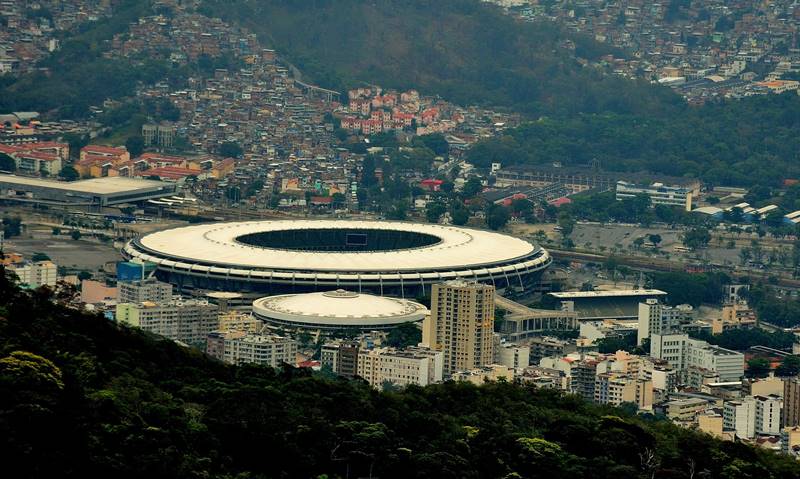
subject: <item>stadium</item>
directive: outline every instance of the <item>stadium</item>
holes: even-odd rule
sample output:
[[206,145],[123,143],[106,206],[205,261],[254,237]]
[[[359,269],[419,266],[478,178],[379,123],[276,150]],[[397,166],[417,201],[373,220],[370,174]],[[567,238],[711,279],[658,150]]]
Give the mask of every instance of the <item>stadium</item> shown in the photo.
[[271,327],[295,330],[333,331],[347,329],[356,329],[364,332],[391,329],[403,323],[422,321],[429,312],[424,305],[409,300],[361,294],[340,289],[334,291],[270,296],[253,301],[253,315]]
[[145,235],[128,243],[122,251],[126,258],[157,263],[156,276],[171,283],[184,292],[196,289],[271,295],[344,289],[387,296],[415,298],[429,294],[431,284],[461,278],[492,284],[502,293],[521,293],[529,290],[537,283],[542,271],[552,262],[547,250],[520,239],[490,231],[432,224],[341,220],[282,220],[202,224],[171,229]]

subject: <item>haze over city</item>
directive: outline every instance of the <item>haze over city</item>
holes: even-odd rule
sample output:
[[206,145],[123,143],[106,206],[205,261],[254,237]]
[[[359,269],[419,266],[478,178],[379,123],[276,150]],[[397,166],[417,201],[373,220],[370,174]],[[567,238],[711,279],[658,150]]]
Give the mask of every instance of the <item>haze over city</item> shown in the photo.
[[795,1],[336,0],[7,0],[0,2],[0,439],[12,477],[334,478],[800,478],[800,3]]

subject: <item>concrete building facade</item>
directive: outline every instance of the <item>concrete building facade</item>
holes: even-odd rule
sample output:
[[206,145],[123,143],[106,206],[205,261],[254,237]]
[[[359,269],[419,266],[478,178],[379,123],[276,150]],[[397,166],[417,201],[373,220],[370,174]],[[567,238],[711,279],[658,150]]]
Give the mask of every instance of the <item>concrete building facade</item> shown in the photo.
[[154,279],[147,279],[138,281],[118,281],[118,301],[121,303],[135,303],[150,302],[161,303],[168,302],[172,299],[173,293],[173,287],[171,284],[158,281]]
[[118,322],[137,327],[149,332],[191,345],[205,345],[207,335],[219,327],[218,307],[203,300],[173,300],[166,303],[143,302],[139,303],[119,303],[116,308],[116,318]]
[[208,334],[207,353],[211,356],[230,364],[256,364],[274,367],[279,367],[284,364],[296,365],[297,342],[292,338],[271,334],[260,334],[234,330],[232,331],[215,331]]
[[432,285],[431,316],[423,326],[423,343],[444,353],[444,374],[449,375],[461,370],[469,370],[493,363],[494,288],[488,285],[458,280]]

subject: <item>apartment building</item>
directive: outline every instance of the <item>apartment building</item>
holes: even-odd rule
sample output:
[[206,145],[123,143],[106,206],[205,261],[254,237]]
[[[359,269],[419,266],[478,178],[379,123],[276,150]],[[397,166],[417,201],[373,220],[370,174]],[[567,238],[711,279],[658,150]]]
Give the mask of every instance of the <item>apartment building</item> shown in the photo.
[[357,365],[357,376],[362,378],[375,388],[382,388],[386,383],[398,386],[405,386],[413,384],[422,386],[442,381],[444,353],[426,348],[418,348],[412,347],[401,350],[390,348],[377,348],[359,351]]
[[703,370],[712,372],[720,382],[740,381],[744,373],[744,356],[740,353],[713,345],[701,340],[690,339],[687,334],[671,333],[669,334],[651,334],[650,355],[655,358],[666,360],[675,368],[681,372],[683,382],[685,383],[688,369]]
[[444,353],[444,374],[449,375],[461,370],[469,370],[493,363],[494,294],[495,290],[493,286],[464,281],[451,281],[433,285],[431,301],[431,315],[423,326],[423,343]]
[[504,365],[514,370],[527,367],[530,363],[530,347],[526,346],[522,346],[510,343],[503,343],[499,346],[495,346],[495,363]]
[[783,425],[789,427],[800,426],[800,377],[794,377],[790,378],[784,378],[783,383],[783,398],[784,402],[783,419]]
[[739,400],[725,402],[723,408],[723,421],[724,429],[734,432],[737,437],[742,438],[754,438],[756,431],[755,427],[756,423],[756,404],[755,399],[751,396],[747,396]]
[[118,301],[121,303],[135,303],[150,302],[161,303],[168,302],[172,299],[173,293],[173,285],[161,282],[153,278],[136,281],[118,281]]
[[770,395],[766,396],[755,396],[755,432],[758,434],[779,435],[781,432],[781,413],[783,406],[783,399],[777,395]]
[[693,307],[689,305],[680,305],[673,307],[661,303],[656,299],[648,299],[643,303],[639,303],[638,310],[638,321],[637,344],[642,345],[645,339],[649,339],[651,334],[660,334],[678,331],[681,326],[690,322],[692,318]]
[[295,365],[297,353],[297,342],[291,338],[273,334],[261,334],[235,330],[229,331],[214,331],[208,334],[206,350],[209,355],[230,364],[256,364],[274,367],[279,367],[284,364]]
[[20,284],[35,288],[41,286],[47,286],[54,287],[57,282],[57,267],[51,260],[34,262],[30,261],[8,264],[7,269],[11,272],[17,275]]
[[116,308],[116,318],[118,322],[137,327],[149,332],[191,345],[205,345],[208,334],[218,329],[219,325],[218,312],[218,307],[203,300],[194,300],[174,299],[165,303],[146,302],[136,303],[119,303]]
[[653,392],[652,381],[644,378],[639,378],[632,374],[609,372],[597,374],[595,378],[594,397],[594,401],[599,404],[607,404],[617,406],[624,402],[636,404],[641,409],[648,409],[652,407],[653,401]]

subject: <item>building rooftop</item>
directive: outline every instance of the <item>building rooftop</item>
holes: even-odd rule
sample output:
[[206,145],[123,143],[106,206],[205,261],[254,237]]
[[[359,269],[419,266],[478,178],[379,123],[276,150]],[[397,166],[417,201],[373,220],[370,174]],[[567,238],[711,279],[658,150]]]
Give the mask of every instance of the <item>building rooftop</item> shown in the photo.
[[293,323],[326,324],[345,327],[349,325],[354,326],[400,324],[405,322],[422,320],[429,312],[425,306],[408,300],[357,293],[340,289],[335,291],[282,295],[262,298],[253,302],[253,311],[257,316],[289,321]]
[[97,178],[67,182],[36,178],[11,175],[0,175],[0,183],[11,184],[24,187],[32,187],[58,189],[60,190],[103,195],[104,194],[116,194],[135,191],[148,188],[160,188],[164,184],[158,181],[119,177],[109,177]]
[[633,297],[638,296],[655,296],[653,295],[664,296],[668,294],[663,291],[655,289],[637,289],[635,290],[619,290],[597,291],[556,292],[550,293],[549,294],[554,297],[560,299],[593,298]]
[[[470,267],[491,267],[518,261],[546,263],[548,256],[541,248],[521,239],[489,231],[438,225],[395,222],[330,220],[281,220],[193,225],[156,232],[145,236],[125,248],[128,253],[149,261],[181,260],[208,264],[231,265],[247,268],[267,268],[286,271],[373,272],[424,271],[443,269],[455,271]],[[318,232],[323,240],[342,230],[352,230],[355,241],[366,234],[397,235],[432,238],[430,243],[412,247],[389,247],[377,250],[360,251],[295,249],[289,246],[259,246],[245,242],[247,237],[295,233],[306,231]],[[533,258],[537,251],[542,251],[541,257]],[[504,274],[499,268],[495,274]]]

